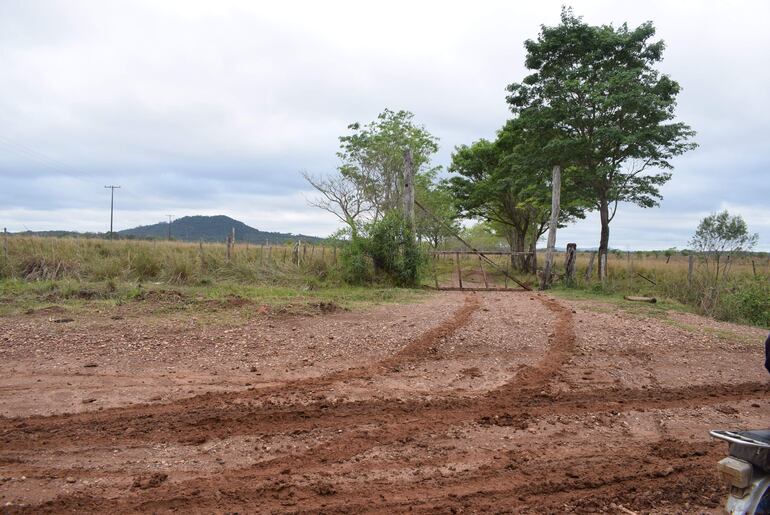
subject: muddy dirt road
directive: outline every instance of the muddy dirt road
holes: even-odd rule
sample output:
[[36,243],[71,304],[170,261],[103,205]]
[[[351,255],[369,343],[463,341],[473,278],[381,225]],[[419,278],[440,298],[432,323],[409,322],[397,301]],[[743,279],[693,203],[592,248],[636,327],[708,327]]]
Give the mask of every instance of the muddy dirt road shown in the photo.
[[715,513],[724,491],[713,470],[724,446],[707,438],[708,428],[769,425],[770,384],[762,367],[762,331],[675,313],[630,313],[595,302],[558,300],[541,294],[508,293],[448,293],[432,296],[419,304],[382,306],[359,312],[337,311],[334,306],[320,306],[316,316],[277,315],[254,305],[213,306],[206,317],[177,314],[148,315],[129,306],[67,318],[55,310],[0,318],[0,513],[172,512],[189,513],[624,513]]

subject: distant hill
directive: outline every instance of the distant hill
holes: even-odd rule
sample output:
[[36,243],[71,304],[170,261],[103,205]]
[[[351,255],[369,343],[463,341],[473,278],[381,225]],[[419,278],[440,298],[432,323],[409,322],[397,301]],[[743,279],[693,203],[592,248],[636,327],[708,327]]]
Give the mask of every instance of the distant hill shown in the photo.
[[[215,216],[187,216],[174,220],[171,224],[171,237],[176,240],[193,241],[223,241],[234,227],[236,242],[249,242],[257,244],[270,243],[282,243],[288,240],[295,241],[299,240],[313,243],[320,242],[323,238],[285,233],[260,231],[228,216],[219,215]],[[169,223],[158,223],[153,225],[141,226],[116,232],[121,237],[132,237],[137,238],[164,239],[168,237]]]

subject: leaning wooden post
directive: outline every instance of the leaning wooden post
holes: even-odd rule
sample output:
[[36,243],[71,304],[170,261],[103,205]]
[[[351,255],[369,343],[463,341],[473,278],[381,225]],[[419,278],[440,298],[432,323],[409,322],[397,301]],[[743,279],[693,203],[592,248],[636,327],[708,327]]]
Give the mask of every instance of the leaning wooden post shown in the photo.
[[574,282],[576,271],[576,243],[568,243],[567,245],[565,257],[565,276],[569,284],[571,284]]
[[456,268],[458,279],[460,289],[463,289],[462,277],[461,272],[460,263],[459,252],[455,252],[455,256]]
[[694,264],[694,256],[695,255],[691,254],[688,257],[688,285],[692,285],[692,281]]
[[561,174],[561,165],[554,165],[552,172],[552,203],[547,244],[546,258],[540,285],[541,290],[547,289],[551,286],[556,238],[556,233],[560,208]]
[[482,259],[481,255],[478,256],[479,264],[482,273],[484,284],[487,289],[489,288],[486,274],[482,263]]
[[414,178],[415,174],[413,164],[413,157],[412,150],[409,148],[404,151],[404,160],[403,181],[404,185],[403,192],[403,214],[413,233],[415,228],[414,221],[414,201],[415,203]]

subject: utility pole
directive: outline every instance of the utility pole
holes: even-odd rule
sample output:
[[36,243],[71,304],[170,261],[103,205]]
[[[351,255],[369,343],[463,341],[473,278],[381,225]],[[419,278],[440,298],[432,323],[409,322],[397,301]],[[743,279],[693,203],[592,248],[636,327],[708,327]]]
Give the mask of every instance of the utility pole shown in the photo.
[[110,185],[108,186],[104,186],[105,188],[109,188],[111,191],[110,219],[110,229],[109,238],[112,239],[113,237],[113,223],[114,201],[114,190],[122,187],[118,185]]
[[171,238],[171,229],[172,219],[172,215],[167,215],[169,221],[168,222],[168,239],[170,242]]

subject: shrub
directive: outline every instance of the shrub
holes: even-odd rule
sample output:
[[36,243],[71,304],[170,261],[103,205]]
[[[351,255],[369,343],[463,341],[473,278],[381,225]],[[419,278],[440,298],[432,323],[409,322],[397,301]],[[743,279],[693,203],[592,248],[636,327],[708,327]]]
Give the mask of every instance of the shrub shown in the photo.
[[354,237],[350,243],[343,248],[340,254],[340,260],[343,278],[348,284],[361,285],[372,282],[372,271],[373,265],[371,257],[367,254],[366,247],[367,241],[360,237]]
[[389,213],[379,221],[373,224],[369,228],[370,239],[368,249],[377,271],[383,271],[396,285],[411,287],[415,286],[419,283],[420,271],[423,261],[421,253],[414,240],[412,229],[400,213],[395,211]]
[[744,281],[730,291],[723,294],[717,313],[717,317],[728,320],[739,320],[766,327],[770,327],[770,286],[767,281]]

